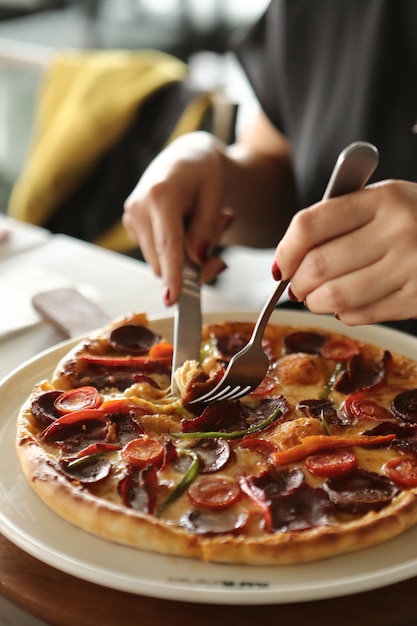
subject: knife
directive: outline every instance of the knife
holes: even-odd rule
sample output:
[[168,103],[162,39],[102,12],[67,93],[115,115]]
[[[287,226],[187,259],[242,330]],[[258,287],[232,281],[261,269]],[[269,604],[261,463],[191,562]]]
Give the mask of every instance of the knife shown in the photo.
[[183,288],[176,309],[174,319],[174,346],[172,366],[171,385],[171,392],[177,396],[181,394],[175,380],[175,372],[186,360],[193,360],[200,361],[202,319],[201,308],[201,300],[199,274],[199,268],[188,259],[186,259],[183,272]]

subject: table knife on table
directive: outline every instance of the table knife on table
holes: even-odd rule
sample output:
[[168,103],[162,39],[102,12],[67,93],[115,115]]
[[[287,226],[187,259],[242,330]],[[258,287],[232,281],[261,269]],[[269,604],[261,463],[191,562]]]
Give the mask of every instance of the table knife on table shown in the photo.
[[44,321],[50,324],[61,334],[67,338],[78,337],[100,327],[107,325],[110,321],[110,317],[94,302],[89,299],[76,289],[71,287],[62,287],[35,294],[32,298],[32,305]]
[[178,386],[175,380],[175,372],[186,360],[200,360],[202,318],[201,309],[201,299],[199,275],[199,268],[188,259],[187,259],[184,266],[183,279],[183,288],[178,302],[176,308],[174,319],[174,348],[172,365],[171,388],[172,393],[176,395],[180,393]]

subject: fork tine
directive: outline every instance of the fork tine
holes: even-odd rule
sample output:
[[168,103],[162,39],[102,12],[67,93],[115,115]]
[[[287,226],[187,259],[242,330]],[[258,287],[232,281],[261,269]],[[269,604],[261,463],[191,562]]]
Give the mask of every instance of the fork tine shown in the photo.
[[219,384],[210,391],[196,399],[191,401],[190,404],[198,403],[203,402],[208,402],[216,399],[220,399],[223,395],[228,393],[232,389],[230,385],[224,387]]
[[236,388],[234,393],[230,395],[228,393],[227,399],[231,399],[234,400],[246,395],[252,391],[252,386],[245,386],[247,387],[240,388]]
[[226,385],[228,386],[220,388],[221,387],[217,386],[211,391],[196,399],[191,401],[190,404],[199,403],[207,403],[212,401],[230,399],[236,399],[241,397],[245,395],[251,391],[252,387],[250,385],[243,387],[239,385],[239,386],[232,387],[231,385]]
[[246,391],[251,389],[250,385],[244,388],[243,389],[240,385],[232,388],[230,385],[221,390],[213,397],[209,398],[209,400],[217,399],[218,400],[233,399],[241,396],[248,392]]

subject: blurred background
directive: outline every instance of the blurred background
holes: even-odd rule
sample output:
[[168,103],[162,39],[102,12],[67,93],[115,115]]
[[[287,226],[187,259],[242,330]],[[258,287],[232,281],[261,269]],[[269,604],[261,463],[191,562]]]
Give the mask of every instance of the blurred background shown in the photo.
[[191,79],[202,88],[224,88],[234,101],[249,101],[250,93],[228,51],[231,37],[254,21],[267,4],[267,0],[158,0],[0,0],[0,204],[3,210],[7,203],[11,188],[22,167],[29,143],[40,80],[50,58],[56,51],[64,49],[156,49],[170,53],[190,64]]
[[[230,49],[231,40],[255,21],[265,9],[270,0],[0,0],[0,212],[6,212],[9,198],[14,184],[22,170],[29,150],[39,91],[44,73],[54,54],[67,50],[81,51],[119,49],[131,50],[154,49],[169,53],[186,62],[190,69],[190,80],[198,89],[207,90],[219,89],[227,95],[227,100],[236,104],[236,125],[242,124],[256,101]],[[224,257],[230,269],[221,276],[216,286],[230,296],[257,307],[261,305],[270,290],[270,276],[271,250],[260,251],[236,247],[225,252]],[[246,281],[240,281],[242,266],[253,279],[251,290],[247,289]]]

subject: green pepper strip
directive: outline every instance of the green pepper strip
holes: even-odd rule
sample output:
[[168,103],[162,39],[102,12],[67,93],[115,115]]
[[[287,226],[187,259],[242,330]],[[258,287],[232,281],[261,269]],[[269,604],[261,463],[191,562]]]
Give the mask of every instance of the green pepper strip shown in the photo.
[[158,510],[156,514],[158,517],[161,516],[168,506],[181,496],[188,488],[198,475],[200,463],[198,456],[194,453],[189,451],[183,451],[183,455],[184,454],[188,455],[194,458],[192,462],[186,473],[181,480],[169,495],[166,500],[162,503]]
[[331,431],[327,421],[324,414],[324,412],[323,410],[320,417],[323,427],[323,428],[325,435],[331,435]]
[[245,430],[241,430],[228,432],[220,431],[199,432],[175,433],[174,436],[181,438],[216,438],[232,440],[241,438],[246,435],[254,433],[263,430],[269,426],[277,417],[281,415],[281,409],[277,408],[270,416],[257,425],[252,426]]
[[339,374],[346,369],[346,362],[337,362],[335,369],[327,384],[319,394],[318,399],[326,399],[331,392]]
[[70,469],[70,470],[79,468],[89,464],[97,460],[103,456],[104,452],[100,452],[86,455],[70,461],[66,467],[66,469]]

